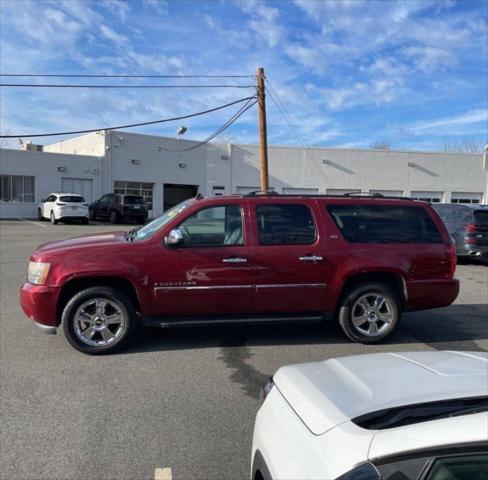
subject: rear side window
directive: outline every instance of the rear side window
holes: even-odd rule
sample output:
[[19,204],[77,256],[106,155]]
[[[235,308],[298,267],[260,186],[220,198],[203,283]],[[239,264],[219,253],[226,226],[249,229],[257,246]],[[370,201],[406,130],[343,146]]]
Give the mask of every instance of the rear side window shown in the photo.
[[125,196],[124,199],[124,204],[133,204],[144,205],[144,198],[141,196]]
[[483,210],[479,210],[474,212],[474,222],[476,226],[481,226],[485,227],[488,226],[488,210],[484,211]]
[[299,204],[267,204],[263,205],[258,205],[256,209],[258,225],[259,243],[262,245],[276,245],[309,244],[314,243],[316,236],[316,231],[311,212],[307,206]]
[[432,219],[422,207],[391,206],[377,205],[330,205],[326,208],[346,240],[353,243],[441,243],[442,239],[438,230]]
[[79,196],[61,196],[60,199],[60,201],[64,202],[73,203],[81,203],[85,202],[85,199],[83,197]]

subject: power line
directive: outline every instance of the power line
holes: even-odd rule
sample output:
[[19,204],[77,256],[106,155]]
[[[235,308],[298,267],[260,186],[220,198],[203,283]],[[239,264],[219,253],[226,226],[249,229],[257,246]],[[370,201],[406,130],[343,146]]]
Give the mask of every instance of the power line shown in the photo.
[[266,82],[270,88],[269,93],[271,98],[285,120],[288,124],[295,135],[301,144],[304,148],[307,154],[311,160],[315,160],[309,150],[310,147],[305,143],[295,127],[292,122],[290,117],[285,108],[283,104],[279,101],[278,96],[268,79],[266,79]]
[[166,78],[170,79],[185,78],[254,78],[254,75],[140,75],[112,74],[114,75],[106,74],[4,74],[0,73],[0,77],[14,77],[19,78],[23,77],[36,78],[105,78]]
[[[218,129],[205,139],[199,142],[195,145],[182,149],[175,150],[162,148],[166,151],[175,153],[180,152],[185,152],[193,150],[198,148],[209,142],[233,124],[240,117],[248,110],[254,106],[257,102],[256,97],[251,97],[244,106],[243,106],[224,124]],[[254,102],[250,102],[254,99]]]
[[105,89],[109,88],[118,89],[162,89],[169,88],[167,89],[178,88],[255,88],[255,85],[230,85],[226,84],[218,85],[220,84],[197,85],[102,85],[80,84],[28,84],[6,83],[0,83],[0,87],[31,88],[98,88]]
[[216,107],[203,111],[187,115],[151,121],[132,124],[108,127],[73,131],[48,133],[32,134],[1,135],[0,138],[27,138],[40,137],[57,136],[77,134],[90,133],[105,130],[116,130],[162,123],[185,119],[203,115],[229,107],[236,104],[248,101],[257,97],[252,96],[244,98]]

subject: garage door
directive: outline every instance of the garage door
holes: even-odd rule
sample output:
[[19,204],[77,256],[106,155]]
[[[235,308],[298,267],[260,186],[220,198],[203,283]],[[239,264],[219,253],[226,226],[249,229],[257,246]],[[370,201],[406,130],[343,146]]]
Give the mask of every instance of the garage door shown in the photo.
[[454,203],[458,203],[477,204],[482,203],[482,193],[455,192],[453,192],[451,198],[451,202]]
[[68,193],[75,193],[79,194],[83,196],[87,202],[93,202],[93,180],[89,179],[62,178],[62,191]]

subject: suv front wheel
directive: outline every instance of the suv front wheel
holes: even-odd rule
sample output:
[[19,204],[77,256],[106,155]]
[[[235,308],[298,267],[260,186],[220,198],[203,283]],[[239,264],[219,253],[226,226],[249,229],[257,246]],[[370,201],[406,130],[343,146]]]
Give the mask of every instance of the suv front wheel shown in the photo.
[[357,285],[351,288],[343,297],[339,310],[338,319],[341,326],[346,335],[353,341],[363,343],[374,343],[382,340],[391,334],[397,326],[401,316],[401,312],[400,303],[396,294],[384,284],[369,282]]
[[116,288],[104,286],[86,288],[75,295],[68,301],[63,311],[62,318],[63,331],[70,344],[79,351],[89,354],[100,354],[111,353],[121,348],[130,340],[134,333],[137,319],[135,309],[132,303],[123,292]]

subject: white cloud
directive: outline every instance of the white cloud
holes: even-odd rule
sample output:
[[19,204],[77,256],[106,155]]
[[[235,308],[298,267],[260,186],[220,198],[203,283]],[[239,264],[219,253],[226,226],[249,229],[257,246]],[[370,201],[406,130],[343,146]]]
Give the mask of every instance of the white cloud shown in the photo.
[[429,73],[441,70],[441,71],[456,66],[458,62],[457,57],[455,53],[441,48],[426,46],[420,47],[406,47],[402,52],[405,56],[414,60],[416,68],[426,73]]
[[123,35],[118,33],[106,25],[101,23],[100,27],[100,31],[102,35],[102,36],[120,46],[121,46],[127,43],[127,39],[128,38]]
[[438,119],[418,122],[406,127],[406,129],[414,134],[424,133],[427,131],[435,129],[442,129],[448,127],[462,127],[460,126],[475,124],[483,122],[488,123],[488,110],[484,107],[479,109],[473,109],[458,115],[443,117]]

